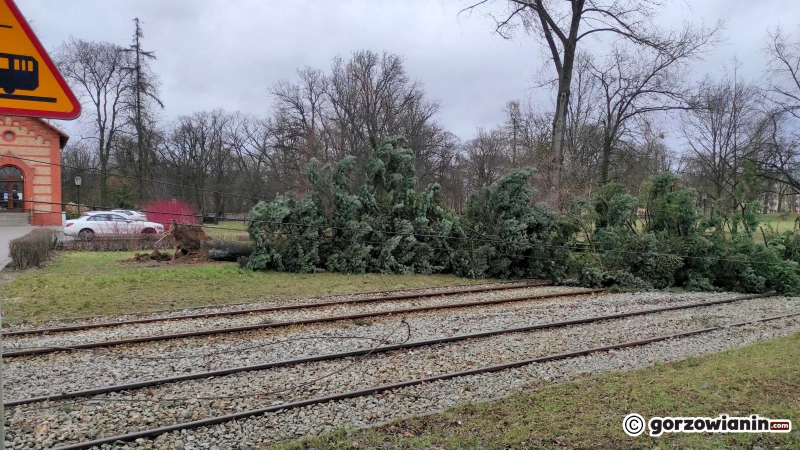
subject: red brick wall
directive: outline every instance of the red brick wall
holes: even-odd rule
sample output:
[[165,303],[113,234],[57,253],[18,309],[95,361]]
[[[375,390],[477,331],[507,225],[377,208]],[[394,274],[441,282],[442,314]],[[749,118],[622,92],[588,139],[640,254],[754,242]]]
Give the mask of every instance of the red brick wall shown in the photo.
[[[10,116],[0,116],[0,168],[9,165],[17,167],[23,172],[24,178],[23,200],[25,201],[25,209],[30,215],[30,223],[35,226],[62,225],[61,212],[61,166],[51,164],[60,164],[61,136],[57,131],[39,119]],[[14,135],[10,140],[5,137],[9,131]]]

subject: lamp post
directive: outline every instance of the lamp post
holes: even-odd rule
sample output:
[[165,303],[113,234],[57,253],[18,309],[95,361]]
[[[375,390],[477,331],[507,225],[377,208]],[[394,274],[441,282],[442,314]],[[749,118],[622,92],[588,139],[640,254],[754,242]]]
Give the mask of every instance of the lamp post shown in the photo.
[[74,179],[75,184],[77,188],[77,201],[78,205],[77,206],[78,212],[78,216],[80,216],[80,189],[82,182],[82,178],[80,175],[76,175]]

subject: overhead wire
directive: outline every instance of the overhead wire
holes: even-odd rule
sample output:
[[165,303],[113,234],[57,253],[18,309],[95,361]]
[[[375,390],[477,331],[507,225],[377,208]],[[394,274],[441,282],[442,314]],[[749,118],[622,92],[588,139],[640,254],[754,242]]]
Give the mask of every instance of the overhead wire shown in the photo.
[[[564,251],[572,251],[578,248],[578,243],[563,245],[549,244],[537,242],[518,242],[486,237],[475,237],[441,236],[432,234],[384,230],[377,230],[373,233],[399,236],[431,238],[443,240],[454,240],[466,242],[483,242],[523,247],[528,247],[528,250],[536,247]],[[615,253],[631,255],[646,255],[650,256],[702,260],[712,259],[718,261],[739,263],[743,261],[713,256],[703,256],[685,255],[657,252],[645,252],[629,250],[609,249],[598,249],[592,250],[581,250],[582,253],[598,254],[603,253]],[[248,223],[264,223],[278,226],[293,227],[315,228],[325,230],[352,231],[360,232],[365,230],[357,230],[352,228],[329,225],[307,224],[292,222],[274,221],[263,219],[232,219],[236,221],[242,221]],[[384,245],[382,241],[367,241],[358,239],[317,234],[308,238],[357,242],[367,244]],[[547,260],[547,256],[495,253],[499,255],[511,258]],[[143,213],[162,214],[169,214],[186,217],[202,217],[196,214],[174,213],[163,211],[156,211],[138,210]],[[22,200],[28,202],[55,205],[67,205],[67,203],[50,202],[31,200]],[[781,265],[782,263],[763,261],[748,261],[753,264],[770,265]],[[214,225],[199,224],[198,226],[207,227],[213,227],[235,231],[245,231],[238,229],[221,227]],[[275,234],[288,234],[296,236],[303,236],[305,235],[283,231],[269,232]],[[449,247],[433,247],[436,248],[453,250]],[[85,206],[93,208],[98,207],[91,205]],[[41,211],[48,213],[54,213],[51,211]],[[424,243],[430,245],[429,241]]]

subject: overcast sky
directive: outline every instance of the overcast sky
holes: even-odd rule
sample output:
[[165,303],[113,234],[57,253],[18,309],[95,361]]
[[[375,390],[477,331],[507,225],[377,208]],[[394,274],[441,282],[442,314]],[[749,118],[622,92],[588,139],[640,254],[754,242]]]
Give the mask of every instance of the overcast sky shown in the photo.
[[[327,70],[333,57],[361,49],[392,52],[404,56],[409,76],[423,83],[429,96],[440,101],[442,108],[438,120],[462,138],[469,138],[477,127],[491,127],[503,121],[502,106],[509,100],[532,96],[542,100],[541,108],[548,108],[547,99],[532,91],[533,76],[542,66],[542,52],[535,39],[522,35],[510,41],[493,34],[492,22],[479,12],[468,16],[457,12],[467,4],[465,0],[47,0],[15,0],[49,52],[70,37],[128,45],[131,39],[134,16],[144,21],[145,48],[156,51],[158,59],[153,68],[163,82],[161,97],[165,104],[164,117],[168,119],[195,111],[218,108],[264,114],[270,107],[268,88],[279,79],[293,77],[297,68],[308,66]],[[796,35],[800,6],[797,0],[667,0],[662,24],[676,26],[685,21],[712,25],[718,19],[726,20],[725,43],[697,67],[696,75],[699,79],[707,73],[718,75],[722,65],[736,55],[746,76],[760,77],[764,60],[760,53],[767,31],[781,24]],[[76,124],[62,124],[70,132],[77,133]]]

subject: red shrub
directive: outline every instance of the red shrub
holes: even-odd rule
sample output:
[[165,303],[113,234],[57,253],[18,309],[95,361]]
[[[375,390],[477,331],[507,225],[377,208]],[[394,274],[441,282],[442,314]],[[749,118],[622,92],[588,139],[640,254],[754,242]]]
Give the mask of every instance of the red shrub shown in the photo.
[[174,218],[178,223],[189,224],[200,224],[199,216],[197,210],[185,201],[181,199],[161,199],[159,200],[153,200],[147,203],[143,209],[149,221],[160,223],[164,225],[167,230]]

